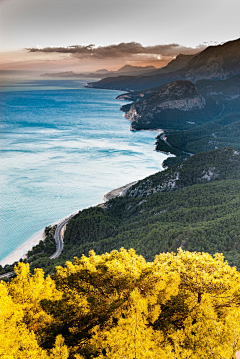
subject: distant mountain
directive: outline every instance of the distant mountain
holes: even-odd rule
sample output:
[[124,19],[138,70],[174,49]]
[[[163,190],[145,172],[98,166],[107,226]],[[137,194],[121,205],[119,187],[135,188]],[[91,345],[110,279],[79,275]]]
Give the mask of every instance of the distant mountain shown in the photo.
[[83,76],[83,77],[87,75],[85,74],[79,74],[75,73],[72,71],[66,71],[68,72],[48,73],[41,74],[41,77],[68,77],[66,78],[75,77],[79,77],[79,75]]
[[125,65],[116,71],[110,71],[105,69],[101,69],[91,73],[76,73],[72,71],[53,73],[47,73],[40,75],[43,77],[64,77],[69,78],[73,77],[82,78],[103,78],[107,76],[115,76],[120,74],[126,76],[133,75],[131,74],[138,75],[147,74],[153,70],[153,69],[157,69],[153,66],[148,66],[144,67],[138,66]]
[[76,73],[72,71],[69,71],[65,72],[60,72],[54,73],[56,72],[50,73],[45,73],[40,76],[43,77],[48,77],[53,78],[57,77],[70,78],[96,78],[98,79],[110,75],[110,73],[103,73],[105,74],[95,72],[93,73]]
[[126,65],[117,70],[117,73],[121,73],[119,74],[126,73],[133,73],[137,72],[138,73],[142,73],[149,72],[155,69],[155,70],[157,69],[153,66],[144,66],[146,67],[138,66]]
[[135,90],[140,90],[158,86],[177,80],[189,80],[194,82],[201,79],[221,80],[229,78],[240,73],[240,39],[230,41],[222,45],[210,46],[195,56],[182,68],[176,71],[168,73],[163,73],[151,76],[123,76],[119,77],[105,78],[97,82],[88,84],[91,87],[100,88],[104,88],[130,91]]
[[99,73],[100,74],[105,74],[113,72],[106,69],[100,69],[94,72],[97,74]]

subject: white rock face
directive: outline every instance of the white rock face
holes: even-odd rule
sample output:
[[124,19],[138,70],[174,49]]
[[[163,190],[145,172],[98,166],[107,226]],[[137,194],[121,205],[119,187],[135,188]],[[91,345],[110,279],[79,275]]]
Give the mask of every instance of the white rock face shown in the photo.
[[158,109],[178,109],[184,111],[188,111],[194,109],[194,108],[199,109],[204,108],[204,107],[206,104],[206,100],[200,95],[193,98],[188,98],[171,101],[166,101],[155,108]]
[[213,168],[209,168],[207,171],[203,171],[203,176],[202,174],[201,180],[205,180],[210,181],[212,179],[217,177],[218,175],[215,171],[215,167],[211,167]]
[[198,109],[202,109],[206,106],[206,101],[199,93],[196,87],[189,81],[174,81],[161,89],[153,93],[146,98],[135,103],[131,106],[129,111],[124,116],[133,122],[137,121],[142,118],[146,124],[150,123],[155,114],[159,114],[164,110],[179,110],[184,112],[193,110]]
[[136,109],[134,105],[132,105],[130,109],[125,115],[125,117],[129,119],[129,120],[133,122],[142,117],[138,114]]

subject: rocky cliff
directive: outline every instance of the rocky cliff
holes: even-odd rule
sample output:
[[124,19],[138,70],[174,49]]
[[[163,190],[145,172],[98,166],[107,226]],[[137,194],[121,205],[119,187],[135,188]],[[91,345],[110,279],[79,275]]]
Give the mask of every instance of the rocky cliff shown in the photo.
[[148,97],[135,103],[131,105],[130,109],[125,115],[129,120],[133,122],[132,129],[136,129],[138,125],[142,126],[147,125],[151,128],[151,124],[152,120],[160,117],[166,115],[166,110],[174,113],[177,110],[181,112],[185,112],[204,108],[206,104],[205,100],[199,93],[196,87],[189,81],[175,81],[169,84],[168,84],[161,89],[148,96]]

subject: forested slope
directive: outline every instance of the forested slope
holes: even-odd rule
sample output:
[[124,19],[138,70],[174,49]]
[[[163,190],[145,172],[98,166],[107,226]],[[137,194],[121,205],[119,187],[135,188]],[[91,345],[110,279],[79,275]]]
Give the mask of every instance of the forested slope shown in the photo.
[[68,224],[64,239],[66,248],[72,256],[87,252],[93,248],[97,253],[101,253],[122,247],[133,248],[148,260],[152,260],[158,252],[176,251],[179,246],[186,250],[206,251],[210,253],[223,252],[231,264],[240,266],[240,212],[239,208],[240,184],[240,156],[239,152],[231,149],[224,149],[200,154],[191,157],[183,164],[174,166],[168,170],[146,178],[130,188],[125,197],[114,199],[108,202],[105,209],[99,208],[93,208],[79,212]]
[[232,146],[239,150],[240,150],[240,113],[235,113],[224,116],[218,120],[206,124],[182,131],[166,130],[164,136],[168,143],[167,145],[160,134],[157,138],[156,149],[158,151],[170,152],[178,157],[170,157],[164,161],[164,165],[171,166],[176,163],[178,163],[189,157],[189,154],[195,154],[201,152],[213,150],[217,148],[222,148]]

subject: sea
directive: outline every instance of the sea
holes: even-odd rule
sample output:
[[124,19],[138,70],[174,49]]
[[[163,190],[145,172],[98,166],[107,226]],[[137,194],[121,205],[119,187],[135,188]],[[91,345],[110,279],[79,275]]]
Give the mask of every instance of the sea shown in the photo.
[[43,228],[77,211],[102,203],[104,194],[114,189],[163,170],[162,163],[168,156],[155,151],[156,131],[130,131],[130,124],[119,107],[127,102],[115,100],[117,96],[123,92],[103,89],[85,88],[86,84],[95,80],[77,78],[69,79],[40,77],[40,73],[2,72],[0,74],[1,79],[0,96],[1,133],[0,142],[1,159],[0,172],[0,261]]

